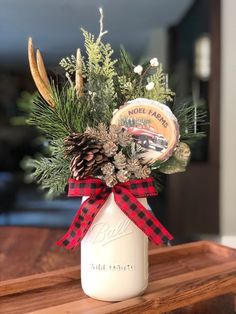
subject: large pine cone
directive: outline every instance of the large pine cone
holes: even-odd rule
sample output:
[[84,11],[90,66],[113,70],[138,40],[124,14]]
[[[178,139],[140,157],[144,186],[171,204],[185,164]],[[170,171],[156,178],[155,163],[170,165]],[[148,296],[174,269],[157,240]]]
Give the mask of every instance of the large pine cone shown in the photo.
[[101,168],[102,164],[108,160],[104,153],[103,145],[93,138],[85,134],[76,133],[72,133],[65,139],[66,153],[68,155],[73,155],[70,166],[72,177],[78,180],[91,176],[94,173],[100,168]]

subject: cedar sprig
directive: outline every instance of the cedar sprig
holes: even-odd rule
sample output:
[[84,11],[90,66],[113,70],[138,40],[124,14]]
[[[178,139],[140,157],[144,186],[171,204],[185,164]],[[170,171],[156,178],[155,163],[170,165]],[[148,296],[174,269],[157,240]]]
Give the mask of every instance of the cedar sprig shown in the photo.
[[64,67],[64,70],[70,74],[73,74],[76,70],[76,57],[74,55],[70,55],[72,56],[64,58],[59,62],[59,64],[63,69]]

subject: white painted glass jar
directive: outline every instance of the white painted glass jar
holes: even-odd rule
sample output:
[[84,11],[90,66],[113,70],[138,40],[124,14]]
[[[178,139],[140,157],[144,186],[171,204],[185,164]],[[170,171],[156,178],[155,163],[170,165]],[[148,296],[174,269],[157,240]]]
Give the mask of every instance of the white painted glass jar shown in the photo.
[[[89,296],[96,299],[108,301],[119,301],[140,295],[144,292],[148,284],[148,238],[122,211],[115,202],[113,192],[108,199],[95,218],[89,230],[81,243],[81,281],[84,292]],[[146,198],[140,198],[139,200],[146,208],[148,207]]]

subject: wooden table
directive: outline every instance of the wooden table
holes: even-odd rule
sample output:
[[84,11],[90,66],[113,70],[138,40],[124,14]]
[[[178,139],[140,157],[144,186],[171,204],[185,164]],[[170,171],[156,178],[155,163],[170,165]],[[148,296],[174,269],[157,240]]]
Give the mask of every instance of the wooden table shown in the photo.
[[55,245],[55,242],[64,234],[65,230],[57,230],[42,228],[14,227],[0,227],[0,281],[46,272],[80,264],[80,250],[70,251],[60,248]]
[[147,292],[142,296],[125,301],[113,303],[99,301],[86,297],[79,286],[80,270],[79,264],[80,260],[80,251],[68,251],[54,246],[55,241],[63,234],[64,230],[55,230],[32,228],[0,227],[0,313],[24,314],[29,313],[39,314],[86,313],[98,314],[107,313],[165,313],[178,314],[182,313],[211,314],[234,314],[234,300],[233,291],[236,291],[236,251],[211,243],[203,241],[199,243],[187,244],[175,247],[159,248],[150,247],[149,257],[150,267],[150,282]]

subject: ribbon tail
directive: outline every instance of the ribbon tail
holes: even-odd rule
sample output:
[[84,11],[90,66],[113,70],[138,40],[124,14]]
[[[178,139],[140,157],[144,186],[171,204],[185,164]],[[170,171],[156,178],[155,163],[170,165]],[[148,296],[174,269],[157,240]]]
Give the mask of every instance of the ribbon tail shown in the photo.
[[152,242],[158,245],[159,244],[165,243],[173,239],[172,235],[165,228],[156,217],[139,202],[135,196],[131,194],[129,190],[126,189],[119,186],[119,190],[115,191],[114,195],[115,201],[121,210],[132,220],[134,224],[144,232]]
[[95,217],[99,211],[106,201],[109,195],[108,193],[104,193],[102,196],[98,195],[91,196],[84,202],[82,204],[75,216],[71,225],[65,235],[59,240],[56,243],[57,246],[66,247],[64,248],[69,249],[76,248],[80,243],[86,234],[92,223]]

